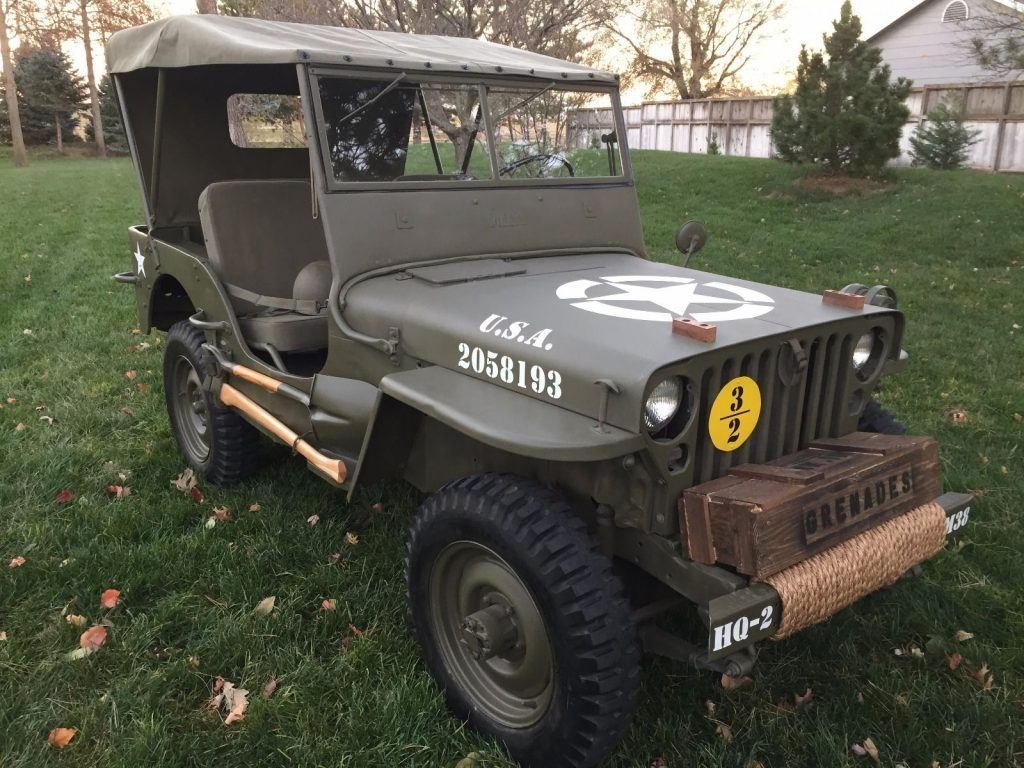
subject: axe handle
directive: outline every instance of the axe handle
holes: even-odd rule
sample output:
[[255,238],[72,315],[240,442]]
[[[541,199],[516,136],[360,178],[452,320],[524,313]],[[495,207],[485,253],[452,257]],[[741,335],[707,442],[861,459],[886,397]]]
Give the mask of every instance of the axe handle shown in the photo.
[[236,409],[264,428],[283,442],[289,445],[319,471],[339,484],[345,482],[347,470],[343,461],[325,456],[304,440],[290,428],[255,402],[228,384],[221,384],[219,399],[223,404]]

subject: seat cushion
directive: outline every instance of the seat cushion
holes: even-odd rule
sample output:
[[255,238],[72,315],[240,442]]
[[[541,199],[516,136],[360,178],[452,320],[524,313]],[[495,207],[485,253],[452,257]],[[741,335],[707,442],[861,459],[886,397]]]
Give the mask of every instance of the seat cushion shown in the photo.
[[250,343],[268,343],[281,352],[291,352],[322,349],[328,345],[328,319],[326,313],[314,316],[294,313],[280,313],[252,316],[238,319],[243,336]]
[[[261,295],[291,299],[296,278],[309,263],[328,261],[328,252],[321,220],[313,218],[310,183],[306,180],[279,179],[275,180],[238,180],[218,182],[209,185],[199,197],[199,211],[210,265],[224,282]],[[266,309],[234,296],[232,302],[237,314],[241,316],[262,312]],[[314,298],[326,299],[331,285],[328,279],[322,295]]]

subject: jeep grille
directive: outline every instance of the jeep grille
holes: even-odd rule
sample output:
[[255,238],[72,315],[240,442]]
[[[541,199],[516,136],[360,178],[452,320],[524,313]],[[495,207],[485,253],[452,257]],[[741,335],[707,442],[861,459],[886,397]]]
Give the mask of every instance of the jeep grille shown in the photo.
[[[787,354],[788,342],[760,351],[742,351],[719,366],[706,368],[700,375],[697,419],[698,429],[695,445],[693,485],[720,477],[732,466],[749,462],[762,463],[802,449],[815,439],[837,436],[846,409],[849,360],[854,339],[850,333],[833,333],[798,339],[807,357],[806,369],[787,384],[780,379],[779,370],[780,356]],[[731,453],[715,450],[707,429],[708,414],[713,401],[723,384],[743,374],[756,380],[761,390],[762,406],[758,427],[742,447]]]

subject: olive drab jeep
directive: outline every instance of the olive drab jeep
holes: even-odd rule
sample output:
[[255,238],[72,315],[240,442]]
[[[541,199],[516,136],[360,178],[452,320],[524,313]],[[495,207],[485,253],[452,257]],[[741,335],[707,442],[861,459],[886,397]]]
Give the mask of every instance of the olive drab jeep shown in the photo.
[[[164,19],[112,35],[107,55],[145,205],[146,222],[130,228],[131,268],[115,278],[134,287],[141,327],[166,331],[164,385],[170,422],[184,460],[213,483],[232,483],[255,471],[258,432],[291,447],[317,476],[350,495],[358,485],[401,476],[429,495],[412,518],[405,563],[411,623],[425,661],[456,715],[501,740],[525,766],[594,766],[613,749],[628,727],[637,698],[641,651],[661,654],[698,668],[740,676],[753,668],[759,645],[789,636],[897,579],[940,550],[969,517],[971,496],[942,492],[936,442],[908,435],[873,397],[883,378],[905,367],[904,318],[887,286],[826,286],[812,294],[701,272],[685,263],[707,240],[702,226],[690,221],[679,230],[680,266],[647,259],[616,78],[602,71],[481,41],[205,16]],[[664,629],[666,615],[693,617],[686,633]],[[615,129],[599,132],[585,118],[602,109]]]

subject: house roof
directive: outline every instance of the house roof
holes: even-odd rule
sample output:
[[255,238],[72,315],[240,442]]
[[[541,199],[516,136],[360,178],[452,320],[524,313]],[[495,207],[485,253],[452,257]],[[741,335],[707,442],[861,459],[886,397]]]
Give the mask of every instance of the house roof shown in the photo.
[[[869,42],[913,14],[931,0],[921,0],[905,12],[867,38]],[[1024,1],[1020,0],[989,0],[1006,7],[1011,10],[1019,12],[1024,12]],[[972,0],[966,0],[969,5]]]
[[500,73],[548,80],[615,83],[617,75],[547,56],[477,39],[399,33],[208,15],[175,16],[118,32],[107,41],[107,61],[110,72],[123,73],[145,68],[173,68],[222,64],[240,65],[306,63],[405,71]]

